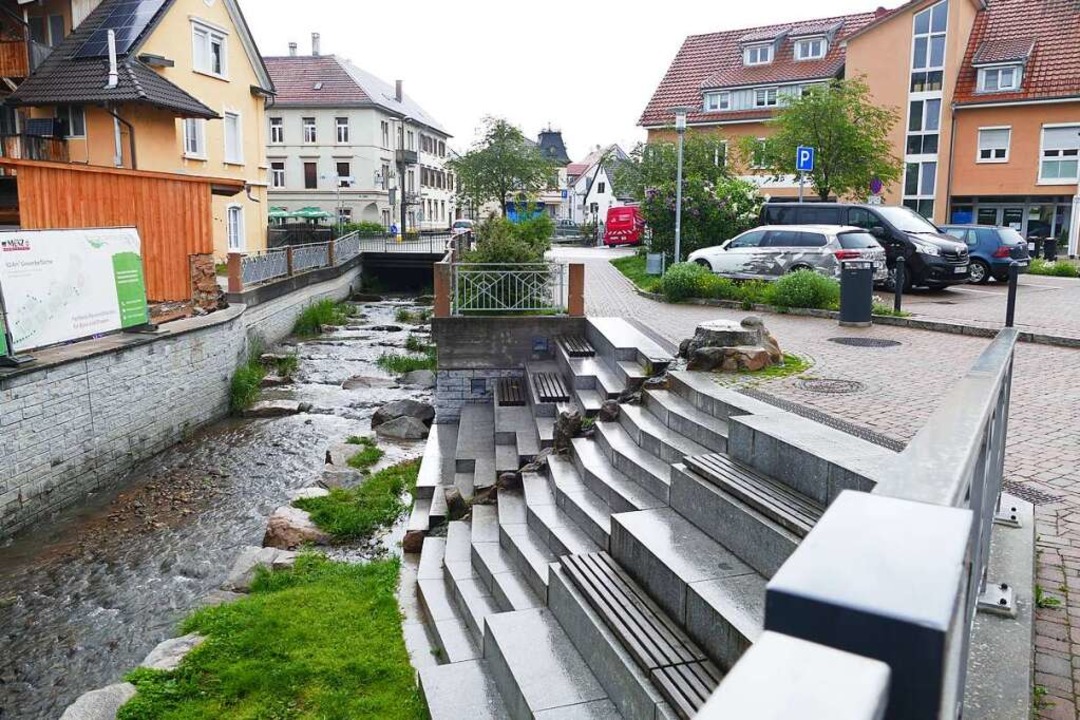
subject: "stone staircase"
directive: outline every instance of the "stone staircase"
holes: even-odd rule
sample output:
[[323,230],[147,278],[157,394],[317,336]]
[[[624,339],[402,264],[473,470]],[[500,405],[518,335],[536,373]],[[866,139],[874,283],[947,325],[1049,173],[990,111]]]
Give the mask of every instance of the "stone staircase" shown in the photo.
[[[418,569],[418,590],[442,664],[420,670],[420,684],[433,718],[606,718],[650,719],[691,717],[728,670],[763,632],[765,585],[841,489],[870,489],[875,470],[896,456],[891,452],[720,387],[705,374],[669,372],[666,386],[642,390],[640,404],[623,404],[617,422],[596,422],[593,438],[574,438],[569,454],[550,456],[544,474],[525,472],[520,490],[499,490],[496,505],[474,505],[469,519],[449,523],[446,537],[425,539]],[[670,355],[630,325],[618,319],[589,319],[584,338],[562,338],[556,343],[554,360],[525,366],[526,405],[493,403],[465,407],[458,425],[437,425],[425,455],[411,527],[435,527],[440,486],[454,484],[467,496],[494,483],[498,472],[518,469],[551,444],[554,421],[560,411],[574,409],[594,417],[605,400],[626,397],[669,366]],[[553,372],[563,381],[567,399],[546,402]]]

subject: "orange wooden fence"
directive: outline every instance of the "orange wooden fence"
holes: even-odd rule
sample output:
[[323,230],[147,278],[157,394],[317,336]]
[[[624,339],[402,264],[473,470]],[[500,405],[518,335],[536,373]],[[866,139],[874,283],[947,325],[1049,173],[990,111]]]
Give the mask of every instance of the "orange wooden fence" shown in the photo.
[[187,300],[191,298],[190,255],[213,253],[213,227],[212,194],[234,195],[244,189],[243,181],[196,176],[7,159],[0,159],[0,167],[16,171],[20,226],[25,229],[55,229],[135,226],[139,230],[148,295],[151,302]]

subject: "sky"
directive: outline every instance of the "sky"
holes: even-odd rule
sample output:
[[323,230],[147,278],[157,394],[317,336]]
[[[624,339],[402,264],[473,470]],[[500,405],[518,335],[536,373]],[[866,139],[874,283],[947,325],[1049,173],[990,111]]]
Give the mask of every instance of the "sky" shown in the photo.
[[574,3],[505,4],[488,0],[410,0],[406,2],[370,2],[366,0],[239,0],[263,55],[287,55],[290,40],[298,43],[300,53],[311,53],[311,33],[320,32],[322,53],[340,55],[389,82],[403,79],[405,91],[453,134],[452,148],[467,151],[484,116],[506,117],[533,139],[546,126],[561,130],[571,159],[580,160],[598,145],[619,144],[628,151],[646,135],[636,122],[687,35],[875,10],[879,0],[765,0],[760,4],[738,0],[692,1],[670,5],[612,0],[579,0]]

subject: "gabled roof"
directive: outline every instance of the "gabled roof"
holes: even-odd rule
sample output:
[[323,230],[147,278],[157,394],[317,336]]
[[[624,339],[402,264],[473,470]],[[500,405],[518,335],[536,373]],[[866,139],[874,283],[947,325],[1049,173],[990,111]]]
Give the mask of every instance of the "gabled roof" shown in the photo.
[[401,102],[396,99],[396,87],[363,70],[344,58],[333,55],[324,56],[298,55],[267,57],[265,61],[277,90],[275,106],[298,108],[350,108],[377,107],[396,117],[406,117],[446,137],[452,137],[435,119],[407,94],[403,94]]
[[[843,40],[874,19],[874,12],[691,36],[687,38],[640,118],[639,123],[644,126],[661,126],[673,123],[672,108],[682,106],[692,108],[688,118],[690,123],[763,119],[772,116],[771,110],[707,113],[703,111],[702,90],[808,81],[835,77],[844,68]],[[836,25],[840,25],[829,45],[829,51],[823,60],[795,61],[792,33],[826,34]],[[742,46],[750,42],[767,42],[781,37],[772,64],[748,67],[743,64]]]
[[[957,82],[955,100],[958,105],[1024,101],[1080,97],[1080,5],[1070,0],[993,0],[977,15]],[[1020,89],[1016,92],[998,93],[978,93],[978,65],[1009,61],[1025,62]]]
[[[107,89],[109,59],[100,57],[82,58],[76,57],[84,43],[102,26],[111,13],[124,0],[103,0],[61,44],[55,48],[42,64],[7,100],[8,104],[31,106],[41,105],[125,103],[143,104],[164,109],[183,117],[212,119],[220,116],[199,100],[139,60],[140,49],[163,18],[175,4],[175,0],[166,0],[131,45],[127,53],[118,55],[118,85]],[[264,92],[273,93],[273,87],[236,0],[224,0],[241,40],[241,44],[252,61]]]

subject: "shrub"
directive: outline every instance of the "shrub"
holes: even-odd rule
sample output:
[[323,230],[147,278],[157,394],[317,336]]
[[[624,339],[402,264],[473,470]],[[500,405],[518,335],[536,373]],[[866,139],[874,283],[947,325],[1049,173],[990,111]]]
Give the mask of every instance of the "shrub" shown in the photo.
[[418,370],[429,370],[434,371],[436,367],[436,354],[434,346],[429,346],[426,352],[422,355],[408,355],[396,353],[389,353],[381,355],[376,361],[376,365],[387,372],[399,375]]
[[840,287],[838,282],[812,271],[802,270],[784,276],[771,285],[766,292],[767,302],[779,308],[803,308],[830,309],[838,306],[840,295]]
[[432,314],[432,310],[428,308],[399,308],[395,314],[395,321],[399,323],[417,325],[423,324],[429,321]]
[[361,222],[345,224],[342,228],[342,234],[349,234],[354,232],[358,232],[362,234],[382,234],[388,232],[386,228],[380,222],[362,221]]
[[294,334],[303,337],[312,337],[318,335],[323,325],[340,325],[346,323],[350,313],[345,307],[329,299],[325,299],[317,302],[305,308],[295,322],[293,330]]
[[1076,266],[1070,263],[1063,261],[1059,261],[1052,264],[1050,271],[1053,276],[1074,278],[1078,276],[1078,271]]
[[736,282],[728,278],[710,274],[701,280],[700,293],[699,297],[718,300],[731,300],[739,298],[741,290]]
[[546,215],[515,223],[503,218],[491,218],[479,224],[476,228],[476,249],[466,255],[465,262],[478,263],[499,263],[518,264],[542,262],[544,254],[550,247],[550,243],[554,228],[552,221]]
[[434,346],[425,342],[420,338],[411,334],[407,339],[405,345],[405,349],[411,352],[428,354],[434,351]]
[[669,268],[661,280],[661,292],[669,302],[680,302],[687,299],[700,297],[713,276],[710,270],[695,263],[687,263],[674,264]]

